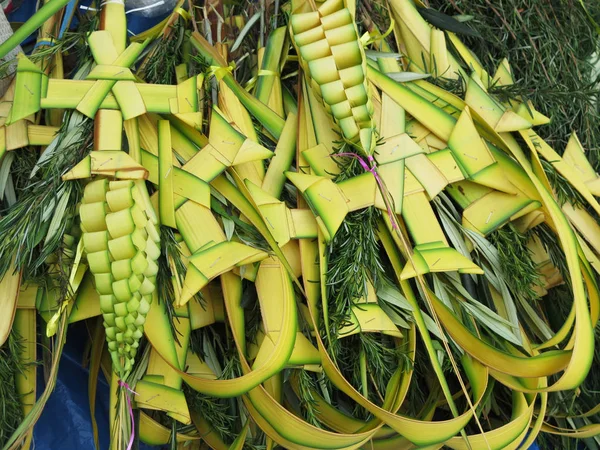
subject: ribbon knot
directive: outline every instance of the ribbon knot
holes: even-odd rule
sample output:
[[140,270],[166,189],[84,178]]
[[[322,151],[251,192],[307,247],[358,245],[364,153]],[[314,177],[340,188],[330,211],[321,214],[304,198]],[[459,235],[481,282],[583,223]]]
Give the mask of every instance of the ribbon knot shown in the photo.
[[376,161],[373,157],[372,155],[368,155],[367,158],[370,164],[371,164],[371,168],[368,170],[371,171],[376,177],[378,176],[376,173],[377,168]]
[[[129,442],[126,450],[131,450],[133,446],[134,439],[135,433],[135,422],[133,413],[133,409],[131,404],[131,400],[127,392],[125,395],[127,402],[128,409],[131,421],[131,434]],[[123,388],[127,391],[135,395],[139,395],[125,382],[119,379],[118,385]]]
[[228,74],[232,74],[236,67],[235,62],[231,61],[228,66],[224,66],[212,65],[209,68],[209,77],[213,76],[218,80],[216,81],[221,81],[223,77]]

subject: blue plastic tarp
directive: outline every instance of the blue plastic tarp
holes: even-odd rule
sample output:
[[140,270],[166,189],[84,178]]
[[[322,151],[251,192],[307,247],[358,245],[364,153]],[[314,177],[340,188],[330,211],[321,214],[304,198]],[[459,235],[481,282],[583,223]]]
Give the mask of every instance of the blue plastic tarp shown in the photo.
[[[128,24],[127,22],[129,34],[137,34],[144,31],[161,22],[168,14],[151,18],[142,17],[139,13],[134,13],[136,12],[127,15]],[[8,15],[8,20],[11,22],[25,22],[36,10],[37,0],[24,0],[22,4],[19,8]],[[34,43],[37,33],[34,33],[25,40],[24,45]],[[90,6],[93,0],[80,0],[77,7],[85,6],[84,7]],[[76,26],[77,22],[77,14],[74,14],[72,26]],[[73,7],[75,7],[75,2],[72,0]]]
[[[88,397],[88,370],[82,367],[84,349],[87,339],[87,330],[83,322],[70,326],[66,343],[60,363],[56,386],[45,407],[39,420],[34,429],[34,449],[39,450],[81,450],[94,448]],[[100,373],[97,386],[96,407],[96,417],[99,433],[99,438],[101,450],[109,450],[109,386],[103,374]],[[38,371],[38,396],[43,392],[44,384],[41,367]],[[140,443],[139,450],[154,450],[160,448],[145,445]]]

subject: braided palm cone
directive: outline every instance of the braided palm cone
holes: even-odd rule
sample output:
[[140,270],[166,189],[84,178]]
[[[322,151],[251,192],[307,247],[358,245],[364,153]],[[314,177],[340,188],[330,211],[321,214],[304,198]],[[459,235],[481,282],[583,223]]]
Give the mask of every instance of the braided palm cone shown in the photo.
[[80,210],[81,224],[84,246],[90,269],[94,275],[96,289],[100,297],[100,306],[103,316],[109,350],[112,358],[114,370],[121,379],[125,379],[131,370],[143,331],[143,327],[152,300],[158,268],[156,261],[160,255],[159,236],[154,213],[150,210],[149,199],[145,198],[143,191],[145,187],[128,180],[124,181],[110,181],[106,179],[100,179],[90,183],[86,186]]
[[322,100],[325,108],[342,130],[344,139],[358,145],[367,153],[372,153],[375,143],[373,136],[374,124],[372,119],[373,107],[369,96],[366,80],[366,61],[363,47],[358,37],[358,32],[350,11],[338,0],[327,0],[316,11],[294,14],[291,19],[291,31],[300,62],[308,83],[317,97]]

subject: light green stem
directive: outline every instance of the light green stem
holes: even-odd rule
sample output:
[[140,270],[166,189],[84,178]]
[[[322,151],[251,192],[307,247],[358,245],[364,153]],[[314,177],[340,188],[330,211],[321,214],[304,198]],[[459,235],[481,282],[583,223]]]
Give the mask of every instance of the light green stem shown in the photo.
[[364,348],[361,348],[359,356],[360,368],[361,381],[362,389],[362,395],[368,399],[369,390],[368,389],[367,363]]
[[51,0],[43,6],[10,37],[5,42],[0,45],[0,58],[4,58],[9,53],[18,45],[22,43],[25,39],[46,22],[52,16],[69,2],[69,0]]

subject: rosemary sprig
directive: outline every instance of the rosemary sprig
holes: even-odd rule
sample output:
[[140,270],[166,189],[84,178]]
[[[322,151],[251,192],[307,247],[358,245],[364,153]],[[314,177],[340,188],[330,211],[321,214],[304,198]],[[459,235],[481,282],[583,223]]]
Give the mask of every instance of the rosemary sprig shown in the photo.
[[547,177],[554,191],[556,199],[561,206],[568,202],[572,204],[575,207],[584,207],[587,205],[587,201],[583,197],[571,184],[563,175],[559,173],[551,163],[545,160],[541,159],[542,166]]
[[149,83],[158,84],[176,84],[176,78],[175,67],[183,62],[183,46],[185,35],[185,21],[181,18],[177,18],[167,33],[158,40],[149,57],[144,68],[143,75],[144,79]]
[[[375,207],[369,207],[348,214],[335,236],[327,248],[328,264],[326,277],[327,281],[327,298],[332,341],[328,343],[334,356],[337,352],[336,337],[338,331],[347,323],[351,307],[354,302],[367,295],[368,282],[377,285],[377,281],[383,271],[376,231],[380,213]],[[335,180],[339,182],[353,177],[365,171],[355,158],[335,158],[342,170]],[[343,143],[339,153],[345,152]]]
[[160,235],[161,253],[158,260],[157,286],[159,295],[158,294],[159,301],[164,301],[173,337],[178,343],[178,335],[174,323],[176,319],[174,308],[176,298],[173,283],[173,277],[176,276],[172,271],[170,262],[171,260],[180,278],[183,278],[186,272],[186,268],[183,262],[180,248],[173,231],[170,227],[164,226],[160,226]]
[[47,150],[39,161],[29,181],[21,191],[17,203],[0,213],[0,235],[4,237],[0,242],[0,278],[10,269],[13,259],[16,270],[26,269],[25,276],[33,276],[44,263],[60,246],[69,221],[65,219],[75,215],[77,205],[81,197],[80,183],[64,182],[61,177],[80,160],[91,148],[93,133],[92,121],[76,113],[70,113],[69,119],[64,122],[57,136],[55,146]]
[[[327,270],[327,296],[330,326],[333,340],[330,344],[335,346],[337,332],[346,324],[350,313],[350,309],[354,302],[367,295],[368,283],[377,284],[377,280],[383,270],[379,253],[379,246],[375,232],[380,212],[372,207],[349,213],[327,249],[329,262]],[[337,353],[332,347],[333,353]]]
[[[391,377],[397,369],[406,370],[412,366],[404,347],[396,345],[391,337],[378,333],[359,333],[342,339],[337,358],[337,362],[341,372],[357,389],[368,393],[368,399],[375,403],[382,404],[384,399],[387,385]],[[367,420],[371,414],[361,406],[355,403],[353,414]],[[366,377],[364,370],[361,366],[361,358],[366,362]],[[358,356],[364,354],[364,358]],[[366,379],[366,386],[363,384]]]
[[[381,393],[385,392],[385,386],[391,375],[390,368],[398,367],[397,359],[392,363],[395,346],[382,335],[359,334],[339,339],[339,331],[348,324],[352,306],[360,299],[367,296],[369,283],[376,287],[384,271],[376,231],[381,212],[372,206],[348,214],[333,239],[327,247],[328,264],[326,278],[326,288],[330,336],[327,340],[328,350],[335,359],[340,369],[354,385],[368,391],[372,400],[381,401]],[[335,179],[339,182],[353,177],[365,172],[356,158],[335,158],[342,171]],[[355,404],[355,413],[362,417],[368,417],[367,411]],[[360,367],[358,354],[366,355],[367,367]],[[339,142],[340,149],[335,153],[344,153],[347,143]],[[369,387],[363,385],[365,370],[368,374],[367,381]]]
[[22,409],[21,400],[15,385],[15,378],[17,374],[23,371],[23,367],[18,357],[21,352],[23,344],[22,338],[13,330],[10,334],[7,341],[0,349],[0,410],[3,414],[0,414],[0,446],[3,446],[7,440],[13,433],[21,422],[23,414]]
[[10,167],[10,171],[12,180],[17,197],[21,197],[21,192],[26,189],[30,181],[30,175],[39,157],[39,153],[32,151],[27,151],[30,149],[24,149],[18,153],[18,157],[14,158]]
[[536,264],[533,262],[531,252],[527,246],[529,236],[517,230],[512,223],[510,223],[493,232],[488,236],[488,240],[497,248],[502,271],[505,276],[506,281],[513,292],[528,300],[535,300],[538,296],[533,287],[541,284],[540,276],[537,270]]
[[[231,379],[241,376],[241,369],[238,356],[231,340],[224,337],[221,329],[214,326],[209,326],[192,332],[189,348],[212,367],[222,365],[223,369],[218,368],[217,374],[220,379]],[[186,386],[184,390],[190,408],[200,414],[220,436],[223,440],[231,442],[235,439],[235,435],[238,412],[235,400],[211,397],[193,390]],[[220,361],[211,361],[212,357],[223,356]]]
[[[492,93],[531,100],[538,110],[552,119],[552,125],[541,127],[538,132],[556,151],[563,152],[572,131],[576,130],[584,147],[589,150],[589,157],[597,171],[600,163],[600,127],[597,126],[600,116],[596,101],[600,80],[594,70],[594,54],[598,54],[600,46],[595,27],[578,1],[570,0],[504,0],[498,3],[487,0],[428,0],[429,6],[449,15],[472,16],[469,25],[480,34],[481,38],[463,37],[469,48],[478,56],[489,73],[493,74],[499,61],[506,56],[509,60],[516,82],[514,86],[493,88]],[[586,2],[589,14],[597,20],[600,16],[600,2]]]
[[216,431],[223,440],[230,442],[235,438],[234,429],[236,418],[230,411],[231,402],[227,399],[216,398],[205,395],[193,390],[186,385],[184,391],[189,407],[200,414],[210,425],[214,431]]
[[313,374],[303,369],[297,371],[298,387],[298,399],[299,399],[303,417],[308,423],[320,428],[322,427],[321,423],[317,417],[318,411],[313,393],[315,391],[317,391],[317,385]]
[[392,338],[383,334],[367,333],[360,333],[360,345],[362,350],[365,354],[367,362],[367,370],[369,374],[370,381],[374,384],[375,390],[372,397],[376,397],[385,393],[387,384],[395,371],[399,368],[405,368],[410,366],[410,360],[404,355],[401,347],[396,347]]

